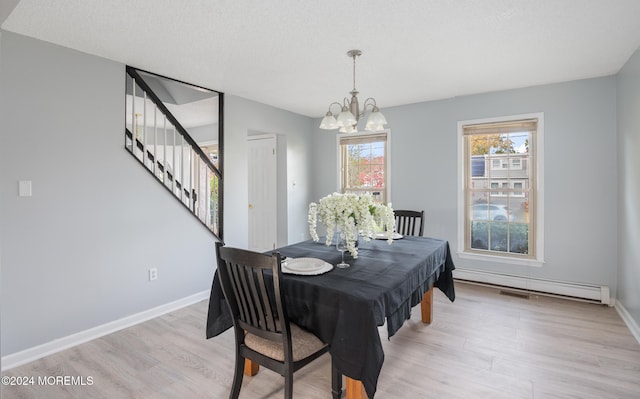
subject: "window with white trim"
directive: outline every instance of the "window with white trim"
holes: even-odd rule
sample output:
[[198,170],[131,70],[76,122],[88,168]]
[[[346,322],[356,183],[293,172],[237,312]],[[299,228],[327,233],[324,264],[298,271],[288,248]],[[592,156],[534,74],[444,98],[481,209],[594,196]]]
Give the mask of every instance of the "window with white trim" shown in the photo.
[[536,218],[537,197],[537,140],[540,118],[532,117],[523,119],[508,120],[475,121],[468,123],[461,122],[463,171],[463,219],[464,240],[462,251],[469,254],[490,255],[527,260],[539,259],[538,244],[537,240],[539,223]]
[[339,155],[340,189],[341,193],[352,193],[359,194],[368,193],[372,194],[375,200],[384,203],[388,203],[388,132],[380,132],[371,134],[351,134],[338,136]]

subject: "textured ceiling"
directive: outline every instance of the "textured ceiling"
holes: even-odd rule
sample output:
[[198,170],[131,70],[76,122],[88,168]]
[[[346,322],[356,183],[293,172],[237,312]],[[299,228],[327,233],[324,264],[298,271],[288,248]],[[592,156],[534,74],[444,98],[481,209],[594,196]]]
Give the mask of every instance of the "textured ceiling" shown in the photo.
[[640,45],[640,0],[306,0],[21,0],[2,25],[3,29],[44,40],[212,89],[247,98],[309,116],[322,117],[331,101],[341,101],[352,88],[352,60],[345,55],[349,49],[358,48],[364,52],[357,62],[357,81],[361,102],[368,97],[375,97],[380,108],[442,98],[615,74]]

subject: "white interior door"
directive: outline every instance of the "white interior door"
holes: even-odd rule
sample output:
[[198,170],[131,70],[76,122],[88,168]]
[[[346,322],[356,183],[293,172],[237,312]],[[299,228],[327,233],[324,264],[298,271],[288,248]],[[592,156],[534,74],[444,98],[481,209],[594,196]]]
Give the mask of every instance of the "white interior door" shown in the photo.
[[262,252],[276,248],[277,234],[277,170],[276,135],[258,136],[248,138],[248,164],[248,195],[249,199],[248,206],[248,219],[249,223],[248,230],[248,245],[250,250]]

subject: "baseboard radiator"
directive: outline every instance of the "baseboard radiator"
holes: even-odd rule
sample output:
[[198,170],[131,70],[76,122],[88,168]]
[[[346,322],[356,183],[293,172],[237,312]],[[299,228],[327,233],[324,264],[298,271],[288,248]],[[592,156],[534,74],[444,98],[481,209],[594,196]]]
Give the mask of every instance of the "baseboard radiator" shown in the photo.
[[466,269],[456,269],[453,273],[456,280],[508,289],[517,292],[533,293],[543,295],[561,297],[613,306],[612,300],[610,296],[610,291],[608,286],[601,286],[548,280],[489,272]]

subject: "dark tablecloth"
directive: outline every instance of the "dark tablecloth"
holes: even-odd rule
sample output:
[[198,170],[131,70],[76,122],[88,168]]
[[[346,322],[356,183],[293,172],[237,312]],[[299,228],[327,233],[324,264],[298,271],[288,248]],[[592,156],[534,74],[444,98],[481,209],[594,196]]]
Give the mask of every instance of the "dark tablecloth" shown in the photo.
[[[290,320],[314,333],[323,341],[331,345],[330,353],[337,369],[346,376],[362,381],[369,398],[373,398],[376,390],[377,381],[385,357],[377,327],[387,323],[388,336],[392,337],[410,316],[411,308],[420,303],[424,293],[434,286],[440,289],[452,302],[455,298],[452,272],[454,268],[447,241],[421,237],[405,237],[390,244],[384,240],[360,241],[358,259],[352,259],[348,254],[344,257],[352,267],[344,269],[335,268],[326,274],[315,276],[283,275],[283,285],[287,309]],[[232,326],[232,320],[216,273],[212,286],[206,332],[207,338],[214,337]],[[295,258],[304,257],[320,258],[334,265],[340,261],[340,253],[332,246],[326,246],[323,240],[317,243],[310,240],[277,249],[284,256]]]

